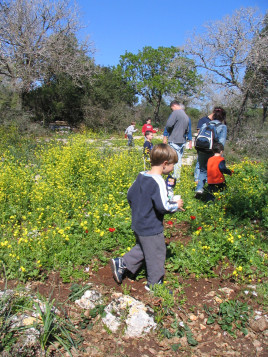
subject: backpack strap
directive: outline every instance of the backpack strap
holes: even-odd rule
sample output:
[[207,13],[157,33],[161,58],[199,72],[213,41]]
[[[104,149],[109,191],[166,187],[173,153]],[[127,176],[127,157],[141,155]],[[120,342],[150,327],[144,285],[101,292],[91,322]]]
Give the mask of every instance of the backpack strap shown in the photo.
[[213,124],[211,125],[218,127],[220,125],[225,125],[221,123],[223,122],[221,122],[217,120],[213,121],[212,121],[209,123],[207,124],[209,125]]

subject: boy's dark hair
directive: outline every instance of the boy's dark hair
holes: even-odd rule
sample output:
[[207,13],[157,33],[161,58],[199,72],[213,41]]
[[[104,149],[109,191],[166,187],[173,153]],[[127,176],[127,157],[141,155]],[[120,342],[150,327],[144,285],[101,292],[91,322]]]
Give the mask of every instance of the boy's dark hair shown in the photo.
[[145,137],[146,137],[151,133],[153,132],[151,131],[146,131],[145,133]]
[[147,123],[149,120],[152,120],[151,117],[148,117],[146,120]]
[[224,150],[224,148],[223,144],[222,144],[218,142],[217,142],[213,144],[212,150],[214,154],[217,153],[219,153]]
[[178,157],[177,153],[173,148],[166,144],[161,143],[154,146],[150,154],[150,158],[151,166],[158,166],[167,161],[169,164],[174,163],[174,164],[178,162]]

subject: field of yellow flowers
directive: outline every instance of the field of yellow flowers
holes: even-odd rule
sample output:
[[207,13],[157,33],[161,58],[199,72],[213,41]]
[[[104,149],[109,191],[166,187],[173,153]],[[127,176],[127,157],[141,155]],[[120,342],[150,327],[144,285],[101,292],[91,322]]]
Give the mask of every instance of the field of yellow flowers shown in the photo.
[[[15,130],[8,132],[1,131],[0,158],[0,261],[1,273],[8,278],[17,278],[22,280],[39,279],[46,275],[48,271],[59,270],[65,280],[82,276],[85,268],[97,269],[99,264],[106,264],[110,258],[123,253],[134,245],[134,238],[131,228],[131,217],[126,195],[129,187],[143,167],[142,153],[138,146],[143,144],[143,139],[136,140],[136,148],[130,150],[126,149],[126,141],[121,139],[103,141],[91,133],[77,134],[70,134],[66,140],[56,136],[49,140],[24,138]],[[267,191],[267,178],[264,164],[246,160],[231,166],[235,175],[226,178],[228,187],[226,193],[217,195],[215,203],[205,203],[194,198],[193,167],[183,167],[181,182],[177,184],[175,194],[181,194],[186,210],[167,217],[171,229],[174,222],[185,221],[189,223],[189,234],[193,239],[185,246],[175,241],[169,244],[166,268],[170,273],[177,272],[183,275],[195,273],[196,277],[215,275],[213,268],[221,263],[223,268],[231,264],[233,268],[232,274],[233,278],[249,281],[267,276],[267,243],[266,230],[268,226]]]

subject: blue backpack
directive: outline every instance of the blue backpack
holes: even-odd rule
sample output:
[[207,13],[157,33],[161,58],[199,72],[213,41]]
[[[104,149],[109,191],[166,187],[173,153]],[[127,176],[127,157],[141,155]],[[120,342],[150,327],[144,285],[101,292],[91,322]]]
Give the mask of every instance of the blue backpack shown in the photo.
[[218,135],[216,129],[218,126],[222,124],[221,122],[217,121],[211,121],[211,122],[207,124],[203,124],[203,125],[200,129],[195,141],[195,149],[198,150],[206,152],[212,152],[213,143],[219,141]]

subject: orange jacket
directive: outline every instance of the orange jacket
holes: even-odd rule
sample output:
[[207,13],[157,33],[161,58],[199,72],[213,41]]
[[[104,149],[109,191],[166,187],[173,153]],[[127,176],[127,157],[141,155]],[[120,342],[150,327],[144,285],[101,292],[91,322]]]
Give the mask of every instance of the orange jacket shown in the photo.
[[225,179],[223,173],[220,171],[219,166],[220,162],[225,160],[224,159],[224,158],[220,156],[212,156],[214,157],[210,157],[207,164],[207,180],[208,184],[219,184],[225,182]]

